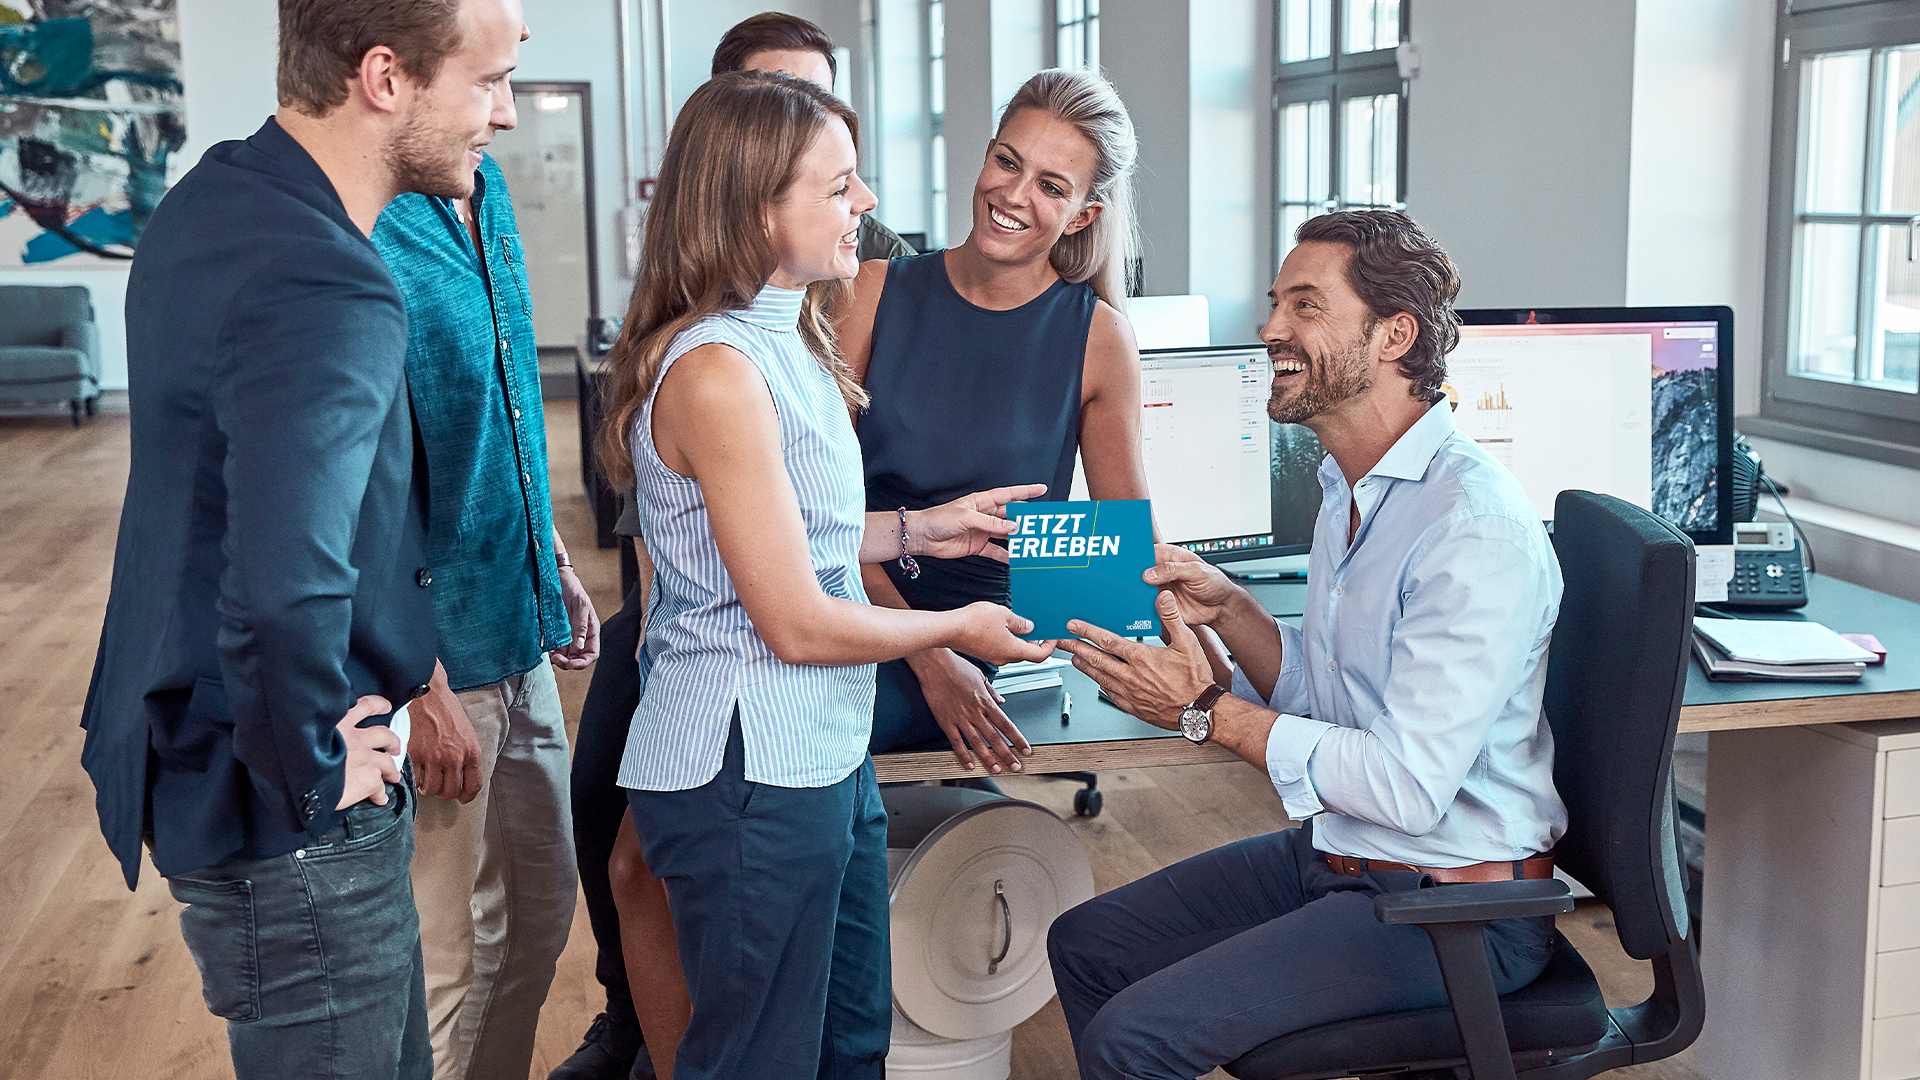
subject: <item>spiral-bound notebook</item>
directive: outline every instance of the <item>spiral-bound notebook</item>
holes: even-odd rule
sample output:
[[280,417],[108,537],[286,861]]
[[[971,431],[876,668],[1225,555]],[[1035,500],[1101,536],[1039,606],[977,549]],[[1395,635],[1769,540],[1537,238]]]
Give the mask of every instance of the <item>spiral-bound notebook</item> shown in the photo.
[[1125,637],[1158,635],[1162,627],[1155,606],[1156,588],[1141,577],[1154,563],[1151,507],[1148,500],[1108,500],[1009,504],[1007,513],[1020,527],[1008,540],[1013,611],[1036,623],[1027,640],[1061,639],[1071,637],[1065,625],[1076,618]]

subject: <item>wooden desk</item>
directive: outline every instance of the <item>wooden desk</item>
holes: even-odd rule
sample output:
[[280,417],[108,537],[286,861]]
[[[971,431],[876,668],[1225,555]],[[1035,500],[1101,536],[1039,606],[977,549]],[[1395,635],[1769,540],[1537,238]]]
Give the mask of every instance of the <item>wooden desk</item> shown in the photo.
[[[1679,728],[1683,732],[1717,731],[1889,719],[1920,716],[1920,605],[1835,579],[1818,577],[1810,579],[1810,603],[1801,611],[1752,617],[1814,620],[1844,632],[1874,633],[1890,653],[1886,665],[1870,668],[1859,683],[1717,683],[1709,681],[1691,660]],[[1023,764],[1025,774],[1112,770],[1235,760],[1234,755],[1214,745],[1195,746],[1176,734],[1142,722],[1097,699],[1097,688],[1079,672],[1068,668],[1063,679],[1074,703],[1070,723],[1058,726],[1045,717],[1020,725],[1035,751]],[[876,775],[881,782],[938,779],[981,774],[958,767],[949,748],[883,754],[875,757]],[[1269,609],[1297,624],[1305,586],[1264,584],[1251,587]]]

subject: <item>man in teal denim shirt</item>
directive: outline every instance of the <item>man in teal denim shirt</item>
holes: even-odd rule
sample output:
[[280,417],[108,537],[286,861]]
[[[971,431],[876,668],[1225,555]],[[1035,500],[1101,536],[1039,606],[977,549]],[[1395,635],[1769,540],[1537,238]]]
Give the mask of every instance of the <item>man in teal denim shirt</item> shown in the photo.
[[425,453],[429,506],[428,564],[420,585],[433,584],[440,664],[427,695],[415,702],[409,752],[422,795],[412,873],[421,924],[429,1020],[438,1080],[501,1076],[524,1080],[530,1067],[536,1023],[571,923],[577,885],[568,794],[568,743],[552,665],[573,669],[588,667],[598,653],[598,621],[552,524],[538,366],[521,244],[503,176],[492,159],[481,154],[470,201],[406,195],[386,208],[373,237],[405,299],[409,317],[408,386]]

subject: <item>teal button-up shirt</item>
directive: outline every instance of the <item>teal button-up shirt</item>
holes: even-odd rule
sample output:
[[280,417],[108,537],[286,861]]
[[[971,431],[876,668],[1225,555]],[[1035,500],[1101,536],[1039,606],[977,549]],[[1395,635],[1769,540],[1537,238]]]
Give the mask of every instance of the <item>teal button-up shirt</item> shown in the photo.
[[522,245],[503,176],[491,157],[482,157],[472,201],[482,243],[479,256],[450,199],[403,193],[383,211],[372,238],[405,300],[409,323],[406,365],[409,390],[426,457],[429,510],[428,555],[442,664],[455,691],[490,685],[539,665],[545,652],[568,644],[572,634],[560,593],[554,553],[543,412]]

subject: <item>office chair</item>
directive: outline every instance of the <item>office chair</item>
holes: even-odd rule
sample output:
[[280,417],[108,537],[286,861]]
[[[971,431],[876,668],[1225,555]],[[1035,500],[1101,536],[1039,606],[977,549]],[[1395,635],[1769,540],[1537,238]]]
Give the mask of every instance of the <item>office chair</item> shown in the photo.
[[1493,919],[1563,913],[1573,908],[1567,885],[1554,879],[1454,885],[1379,896],[1374,907],[1382,922],[1421,925],[1434,943],[1452,1006],[1364,1017],[1291,1033],[1263,1044],[1225,1066],[1239,1080],[1310,1080],[1378,1073],[1471,1077],[1475,1080],[1570,1080],[1674,1055],[1696,1039],[1704,1018],[1704,996],[1695,947],[1689,936],[1673,818],[1672,751],[1686,673],[1694,584],[1693,550],[1688,538],[1663,520],[1609,495],[1567,490],[1556,500],[1554,543],[1566,585],[1550,648],[1544,707],[1555,738],[1555,784],[1567,807],[1570,827],[1555,849],[1556,863],[1612,909],[1621,946],[1633,958],[1652,962],[1656,983],[1652,996],[1638,1005],[1607,1010],[1592,971],[1562,935],[1555,934],[1555,956],[1533,984],[1496,999],[1483,942],[1483,927]]

